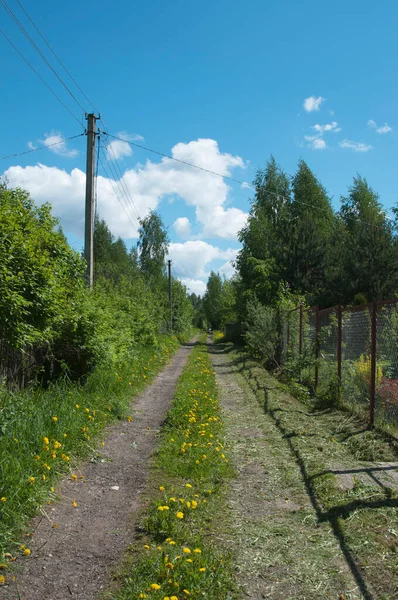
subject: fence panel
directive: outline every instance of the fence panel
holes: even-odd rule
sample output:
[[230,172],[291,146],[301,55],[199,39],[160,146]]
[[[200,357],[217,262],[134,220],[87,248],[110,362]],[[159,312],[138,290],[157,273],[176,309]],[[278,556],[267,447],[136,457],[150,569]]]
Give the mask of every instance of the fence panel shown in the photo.
[[345,309],[342,318],[342,379],[341,383],[342,397],[343,401],[359,412],[363,412],[368,417],[369,413],[370,403],[371,363],[371,304]]
[[378,303],[376,317],[376,357],[375,386],[376,391],[375,396],[375,421],[380,424],[384,424],[390,426],[398,427],[398,305],[395,301],[394,303]]
[[319,312],[319,334],[318,365],[318,389],[323,392],[331,385],[336,383],[338,379],[338,307],[323,310]]
[[301,373],[301,380],[311,386],[315,387],[315,381],[316,371],[315,367],[316,351],[316,338],[317,340],[316,331],[317,309],[309,309],[304,311],[303,310],[302,329],[302,357],[304,366]]

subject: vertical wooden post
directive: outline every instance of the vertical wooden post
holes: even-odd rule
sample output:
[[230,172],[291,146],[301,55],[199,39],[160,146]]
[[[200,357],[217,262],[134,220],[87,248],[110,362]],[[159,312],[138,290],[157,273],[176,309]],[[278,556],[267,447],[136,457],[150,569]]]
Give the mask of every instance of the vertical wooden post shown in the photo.
[[339,384],[341,389],[342,377],[342,307],[340,303],[337,308],[338,318],[337,346],[337,371]]
[[303,308],[302,304],[300,304],[299,323],[299,353],[300,357],[302,353],[302,344],[303,324]]
[[377,303],[373,301],[371,308],[371,370],[370,393],[370,409],[369,424],[372,428],[374,424],[375,400],[376,376],[376,337],[377,315]]
[[315,309],[315,377],[314,386],[315,390],[317,389],[319,376],[319,355],[320,341],[319,337],[320,333],[320,325],[319,310],[319,306],[316,306]]

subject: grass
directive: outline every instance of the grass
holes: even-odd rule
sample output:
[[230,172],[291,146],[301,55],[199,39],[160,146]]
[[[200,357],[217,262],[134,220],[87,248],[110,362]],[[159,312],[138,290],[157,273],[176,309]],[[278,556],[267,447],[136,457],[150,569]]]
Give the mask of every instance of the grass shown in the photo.
[[205,598],[221,600],[232,598],[235,589],[229,553],[221,551],[214,542],[215,521],[220,518],[223,507],[223,487],[232,472],[224,445],[223,429],[214,374],[206,346],[199,343],[192,351],[185,369],[178,382],[174,399],[161,434],[161,442],[157,453],[154,477],[158,485],[150,490],[152,501],[144,519],[144,534],[138,545],[131,549],[131,564],[120,577],[121,589],[110,597],[120,600],[140,598],[182,600]]
[[[241,352],[233,351],[228,354],[236,363],[247,384],[264,407],[266,415],[273,425],[273,440],[269,443],[271,453],[279,456],[278,489],[289,489],[289,494],[299,505],[302,501],[297,481],[297,474],[301,479],[312,507],[312,512],[307,515],[313,521],[314,529],[326,525],[332,532],[340,548],[341,557],[356,583],[356,591],[345,591],[345,598],[377,598],[385,600],[396,597],[398,593],[398,494],[396,489],[363,479],[361,469],[373,467],[365,461],[380,462],[397,461],[397,455],[393,447],[377,432],[366,430],[358,419],[336,409],[312,411],[290,395],[285,387],[268,374],[257,362]],[[342,487],[336,471],[341,471],[353,478],[353,485],[346,489]],[[300,563],[302,571],[311,563],[304,546],[296,561]],[[286,456],[282,463],[281,452]]]
[[57,498],[55,488],[60,477],[68,473],[74,478],[73,467],[79,458],[95,453],[100,434],[108,423],[116,419],[129,418],[128,410],[132,397],[139,393],[169,359],[180,343],[175,337],[161,336],[156,347],[137,348],[135,354],[122,364],[110,366],[102,365],[96,368],[84,385],[72,384],[65,380],[54,384],[47,391],[40,388],[15,391],[0,388],[0,564],[5,568],[17,553],[30,553],[20,542],[23,528],[44,503],[50,504]]

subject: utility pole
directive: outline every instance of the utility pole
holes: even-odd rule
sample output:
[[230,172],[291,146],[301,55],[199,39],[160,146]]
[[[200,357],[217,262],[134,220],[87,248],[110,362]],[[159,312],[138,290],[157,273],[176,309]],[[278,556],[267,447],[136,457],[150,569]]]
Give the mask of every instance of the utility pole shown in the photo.
[[88,122],[87,131],[87,146],[86,169],[86,184],[85,207],[85,227],[84,250],[84,256],[87,263],[87,282],[91,290],[93,286],[93,254],[94,232],[94,185],[95,163],[96,124],[96,116],[92,113],[85,116]]
[[169,307],[169,326],[170,332],[171,332],[173,328],[172,311],[172,294],[171,267],[171,260],[168,260],[168,287]]

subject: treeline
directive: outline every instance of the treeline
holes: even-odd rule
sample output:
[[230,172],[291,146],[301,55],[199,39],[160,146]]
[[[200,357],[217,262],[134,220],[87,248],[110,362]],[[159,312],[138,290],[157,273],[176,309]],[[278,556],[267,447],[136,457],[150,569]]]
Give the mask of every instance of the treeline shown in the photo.
[[[121,238],[115,239],[104,221],[96,219],[94,236],[95,278],[94,290],[90,292],[85,284],[85,262],[80,253],[71,248],[48,204],[37,207],[27,192],[20,189],[9,189],[4,182],[0,187],[0,340],[11,348],[34,354],[37,370],[52,376],[65,372],[74,378],[85,374],[97,364],[108,361],[122,361],[140,345],[156,345],[159,334],[166,332],[170,316],[168,301],[165,261],[169,242],[166,231],[159,215],[152,211],[140,224],[138,245],[129,252]],[[178,334],[192,326],[193,308],[186,296],[186,289],[177,279],[172,280],[174,332]]]
[[304,161],[300,160],[294,177],[287,175],[271,156],[264,168],[258,170],[254,182],[255,192],[246,226],[238,233],[242,247],[235,262],[236,273],[230,281],[223,281],[218,274],[211,273],[204,298],[195,300],[204,318],[217,327],[236,319],[249,329],[255,314],[263,313],[262,307],[293,306],[300,301],[323,308],[339,304],[347,305],[358,304],[394,297],[398,290],[398,250],[397,209],[393,209],[396,218],[389,217],[381,205],[378,195],[361,175],[354,177],[352,184],[341,198],[339,211],[334,210],[328,192]]
[[355,177],[345,196],[340,198],[340,208],[337,212],[332,208],[330,195],[302,159],[293,178],[288,176],[271,157],[264,168],[257,172],[254,184],[256,190],[247,224],[238,235],[242,246],[236,264],[238,279],[236,283],[238,303],[242,309],[253,296],[265,305],[275,304],[282,282],[292,293],[304,296],[309,304],[326,307],[338,304],[356,304],[392,297],[398,290],[398,242],[396,221],[389,218],[380,203],[378,195],[361,175]]

